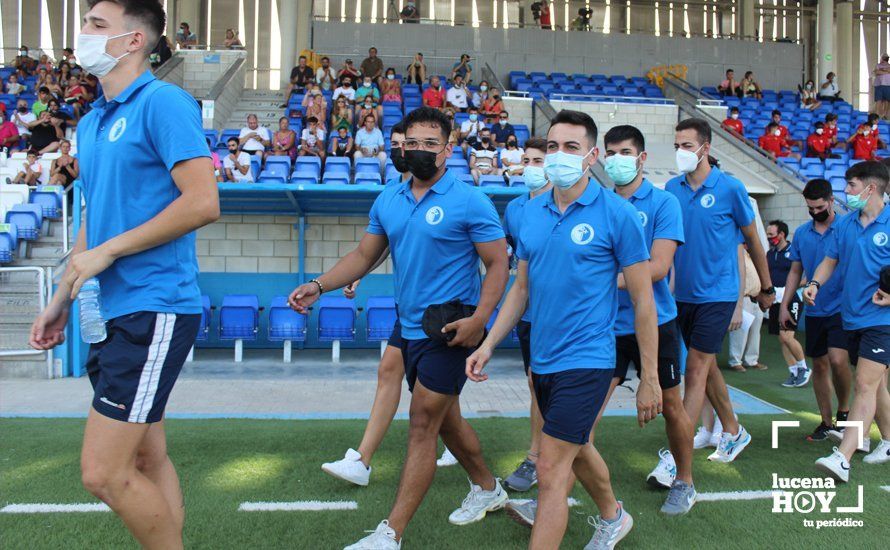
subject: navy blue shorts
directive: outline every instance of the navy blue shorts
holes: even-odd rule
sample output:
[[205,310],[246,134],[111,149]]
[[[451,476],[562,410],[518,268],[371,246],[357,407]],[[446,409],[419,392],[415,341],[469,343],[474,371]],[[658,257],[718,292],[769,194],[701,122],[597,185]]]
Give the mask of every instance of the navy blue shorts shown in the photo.
[[523,361],[526,376],[529,374],[530,362],[530,344],[531,326],[530,322],[520,320],[517,325],[516,329]]
[[107,337],[104,341],[90,346],[86,367],[94,392],[92,407],[101,414],[116,420],[135,423],[154,423],[161,420],[171,391],[198,333],[201,318],[200,314],[179,315],[170,313],[137,312],[112,319],[106,323]]
[[419,380],[424,387],[434,392],[447,395],[459,395],[467,379],[465,372],[466,368],[466,360],[475,350],[459,346],[450,347],[443,343],[426,338],[419,340],[402,340],[403,361],[405,366],[405,374],[409,390],[413,392],[415,382]]
[[[677,386],[681,383],[679,337],[675,318],[659,326],[658,345],[658,376],[660,387],[665,390]],[[639,377],[641,358],[638,342],[635,334],[616,336],[616,364],[613,378],[620,378],[619,385],[627,379],[627,373],[632,362],[635,366]]]
[[885,325],[848,331],[849,339],[849,352],[850,360],[853,365],[857,365],[859,357],[884,365],[886,367],[890,367],[890,325]]
[[886,101],[890,102],[890,85],[883,86],[875,86],[875,101]]
[[817,358],[827,355],[829,348],[848,350],[849,346],[849,333],[843,328],[840,312],[830,316],[805,316],[805,356]]
[[600,410],[604,405],[615,369],[574,369],[550,374],[540,374],[532,373],[532,380],[540,411],[544,420],[543,433],[560,440],[580,445],[586,444],[589,440],[590,433],[594,422]]
[[678,314],[677,319],[683,339],[687,347],[709,354],[716,354],[721,351],[724,338],[728,330],[737,302],[716,302],[697,304],[682,302],[677,302]]
[[393,327],[393,329],[386,345],[401,349],[402,345],[401,328],[400,320],[397,318]]

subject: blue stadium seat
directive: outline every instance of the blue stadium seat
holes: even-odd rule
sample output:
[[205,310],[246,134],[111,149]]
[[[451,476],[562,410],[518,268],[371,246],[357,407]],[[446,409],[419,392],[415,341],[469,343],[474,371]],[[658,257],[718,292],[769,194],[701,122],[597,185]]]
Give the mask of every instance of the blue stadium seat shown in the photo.
[[833,194],[834,194],[836,200],[837,200],[845,204],[847,200],[847,197],[845,192],[844,191],[840,191],[834,190]]
[[318,311],[318,340],[324,342],[333,342],[332,353],[332,362],[339,362],[340,341],[346,341],[350,342],[355,340],[355,332],[356,310],[355,302],[342,296],[324,296],[319,300]]
[[378,159],[374,158],[360,158],[355,160],[355,170],[354,183],[358,184],[363,183],[371,183],[378,184],[382,183],[382,180],[380,172],[380,165]]
[[482,186],[505,187],[507,184],[504,179],[502,175],[481,175],[479,181],[479,185]]
[[801,168],[805,168],[818,165],[820,166],[823,164],[821,159],[815,158],[804,158],[800,160]]
[[257,181],[261,172],[261,162],[260,158],[256,155],[250,155],[251,165],[251,170],[253,174],[254,180]]
[[220,135],[218,144],[226,145],[226,141],[231,137],[239,138],[240,130],[236,129],[224,129]]
[[320,170],[316,165],[307,163],[302,164],[298,163],[295,168],[295,170],[291,175],[291,183],[298,184],[318,184],[320,179]]
[[338,183],[347,184],[350,182],[351,160],[347,157],[328,157],[325,164],[324,173],[322,177],[322,183]]
[[367,323],[367,341],[374,341],[385,342],[390,336],[397,318],[396,307],[394,297],[390,296],[373,296],[368,298],[365,306]]
[[831,185],[833,191],[838,192],[844,192],[846,187],[846,180],[844,177],[840,177],[834,176],[835,177],[828,178]]
[[17,229],[16,225],[12,224],[0,224],[0,264],[9,263],[13,261],[18,242]]
[[258,332],[259,304],[257,295],[228,295],[223,297],[219,315],[219,340],[235,340],[235,362],[241,362],[243,341],[256,341]]
[[42,214],[44,218],[56,219],[62,216],[62,187],[53,185],[38,185],[36,189],[30,193],[29,199],[29,203],[42,206]]
[[271,156],[266,159],[265,165],[267,170],[273,165],[281,165],[285,167],[285,175],[291,171],[291,161],[289,156]]
[[525,185],[524,178],[520,175],[514,175],[509,178],[509,187],[520,187]]
[[211,145],[217,144],[218,140],[218,134],[216,130],[212,129],[204,129],[204,134],[206,138],[210,140]]
[[524,147],[525,143],[530,136],[530,132],[527,125],[521,124],[515,124],[514,127],[514,133],[516,136],[518,145],[521,147]]
[[385,182],[397,181],[396,182],[400,181],[400,177],[401,175],[391,163],[391,161],[389,161],[385,169]]
[[462,181],[471,186],[475,186],[476,185],[474,180],[472,176],[469,172],[465,173],[458,174],[458,179]]
[[291,359],[292,341],[305,342],[307,335],[308,320],[306,315],[296,312],[289,307],[286,296],[277,296],[272,299],[269,309],[268,341],[284,341],[283,352],[283,361],[289,363]]
[[820,165],[810,166],[805,167],[801,169],[800,174],[803,178],[807,179],[822,178],[824,174],[824,169],[821,164]]
[[210,326],[211,322],[212,310],[210,299],[208,295],[202,295],[201,299],[202,301],[202,314],[199,329],[196,340],[203,341],[207,340],[209,336]]
[[43,214],[41,206],[29,204],[18,204],[6,212],[5,223],[17,225],[18,239],[27,241],[36,240],[39,236],[42,225]]
[[267,164],[266,168],[259,176],[258,181],[263,182],[269,182],[286,183],[288,180],[288,165],[279,163]]

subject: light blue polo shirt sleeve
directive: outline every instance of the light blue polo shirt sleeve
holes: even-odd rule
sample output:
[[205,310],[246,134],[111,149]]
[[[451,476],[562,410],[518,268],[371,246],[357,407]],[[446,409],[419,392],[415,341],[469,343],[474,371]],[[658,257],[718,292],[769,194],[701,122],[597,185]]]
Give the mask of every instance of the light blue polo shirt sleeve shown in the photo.
[[495,207],[491,200],[480,191],[474,189],[469,198],[467,204],[466,219],[468,223],[468,229],[472,242],[477,243],[489,242],[505,238],[505,234]]
[[837,260],[839,259],[839,249],[842,244],[838,241],[842,238],[843,232],[841,229],[842,225],[841,223],[837,223],[836,230],[832,231],[832,235],[826,240],[825,249],[825,256],[832,259]]
[[379,212],[380,208],[380,203],[386,193],[381,193],[374,202],[369,213],[369,223],[366,229],[367,232],[372,234],[381,235],[385,234],[385,230],[380,222]]
[[742,183],[737,181],[737,185],[733,186],[732,193],[732,216],[736,223],[740,228],[750,225],[755,219],[755,215],[752,207],[750,203],[748,194]]
[[624,203],[615,211],[615,231],[613,235],[613,250],[620,267],[623,268],[649,259],[649,254],[642,226],[635,208],[629,203]]
[[151,96],[146,108],[146,124],[151,130],[149,134],[153,146],[169,171],[179,162],[200,157],[210,157],[210,152],[206,144],[206,139],[202,131],[202,122],[200,109],[196,100],[181,88],[167,85],[158,88]]
[[655,222],[653,229],[653,240],[663,239],[676,241],[679,244],[683,244],[685,240],[682,218],[682,214],[678,200],[672,194],[664,193],[664,199],[661,203],[656,213]]

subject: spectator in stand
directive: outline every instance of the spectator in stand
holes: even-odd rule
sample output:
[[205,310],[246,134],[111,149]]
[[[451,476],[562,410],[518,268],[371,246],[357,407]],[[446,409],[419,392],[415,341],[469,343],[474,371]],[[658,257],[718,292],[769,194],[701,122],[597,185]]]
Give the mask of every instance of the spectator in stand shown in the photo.
[[228,154],[223,160],[223,165],[225,173],[225,180],[229,182],[250,183],[254,182],[254,178],[251,165],[251,154],[240,150],[240,144],[238,138],[230,137],[227,141]]
[[0,112],[0,148],[12,149],[18,146],[20,139],[19,132],[16,126],[16,124],[8,120],[5,112]]
[[879,124],[880,118],[877,113],[869,113],[867,119],[865,123],[860,125],[859,128],[866,128],[870,129],[872,134],[878,138],[877,144],[879,149],[882,149],[886,147],[886,144],[880,139],[879,134]]
[[885,119],[890,119],[890,56],[886,53],[881,57],[881,61],[876,66],[874,72],[874,82],[876,111],[879,117]]
[[385,143],[381,132],[377,126],[377,120],[372,116],[365,116],[363,119],[363,126],[356,133],[354,146],[355,148],[354,156],[356,159],[361,158],[377,158],[382,168],[386,161]]
[[347,128],[341,126],[337,130],[337,132],[332,139],[332,152],[334,156],[341,157],[352,157],[354,145],[353,140]]
[[551,30],[551,23],[550,2],[546,0],[541,2],[540,17],[540,24],[542,29],[547,30]]
[[738,107],[733,106],[730,110],[729,117],[725,119],[722,123],[723,128],[729,131],[738,137],[744,140],[744,126],[740,119],[739,121],[740,112]]
[[73,75],[71,71],[70,65],[66,63],[61,63],[58,72],[58,80],[63,89],[67,92],[67,88],[70,82],[70,79]]
[[197,45],[197,35],[190,30],[190,25],[186,22],[181,22],[179,30],[176,34],[176,42],[180,49],[184,49],[193,46]]
[[326,129],[327,111],[327,103],[322,93],[320,86],[313,82],[307,84],[307,90],[303,100],[302,105],[305,109],[305,118],[314,117],[319,121],[318,124],[322,130]]
[[82,113],[85,102],[85,92],[77,77],[71,76],[67,87],[65,93],[64,99],[66,103],[72,106],[75,118],[79,120]]
[[807,158],[819,158],[823,160],[830,158],[839,158],[831,153],[831,138],[825,132],[825,124],[822,122],[816,122],[813,133],[808,136],[806,154]]
[[7,183],[18,184],[22,184],[32,186],[37,185],[42,174],[42,167],[38,160],[39,156],[37,152],[32,149],[27,152],[27,157],[23,164],[23,168],[10,182],[7,178]]
[[426,81],[426,75],[427,69],[423,59],[423,54],[419,52],[414,56],[413,61],[406,68],[406,72],[407,82],[410,84],[421,84]]
[[47,109],[49,100],[51,97],[50,91],[46,86],[38,88],[38,96],[32,105],[31,109],[35,117],[39,117],[41,113]]
[[472,100],[472,105],[480,109],[481,109],[484,103],[488,98],[489,92],[489,82],[483,79],[480,83],[478,91],[473,93]]
[[64,132],[61,127],[64,121],[59,118],[51,117],[49,110],[43,110],[35,121],[31,123],[30,127],[31,135],[29,140],[31,149],[36,150],[40,155],[51,152],[55,152],[59,148],[60,140],[64,138]]
[[71,146],[70,141],[62,139],[59,146],[60,156],[52,161],[50,172],[49,185],[58,185],[66,187],[72,183],[79,175],[79,164],[77,159],[70,154]]
[[487,124],[494,124],[500,113],[504,110],[504,106],[497,88],[491,88],[490,96],[484,102],[480,112],[484,117]]
[[16,111],[11,115],[11,120],[15,125],[21,140],[19,147],[22,148],[28,147],[29,140],[31,135],[31,125],[36,121],[37,117],[30,111],[26,100],[20,99],[17,102]]
[[837,137],[838,135],[838,130],[837,126],[838,116],[834,113],[829,113],[825,115],[824,133],[831,141],[831,147],[845,150],[847,146],[846,142],[839,142]]
[[441,110],[445,105],[445,92],[441,85],[440,80],[438,76],[432,76],[430,79],[430,86],[422,93],[422,100],[423,106],[429,107]]
[[[64,94],[63,90],[56,76],[51,72],[47,72],[42,84],[39,78],[36,85],[39,89],[42,85],[49,89],[51,96],[57,98],[62,98]],[[41,66],[41,72],[43,69]]]
[[454,111],[447,107],[444,111],[449,120],[451,126],[451,130],[449,133],[448,142],[453,148],[459,145],[461,136],[460,127],[456,126],[454,122]]
[[286,108],[291,96],[294,94],[304,93],[306,89],[307,85],[315,81],[315,71],[307,65],[307,58],[301,55],[298,60],[298,65],[293,68],[290,74],[290,79],[285,96],[285,102],[279,108]]
[[341,80],[341,85],[333,91],[332,99],[335,101],[342,97],[346,99],[351,106],[355,101],[355,90],[352,86],[352,78],[348,76]]
[[370,96],[366,96],[361,103],[357,104],[359,106],[358,113],[355,120],[364,121],[368,117],[374,117],[375,125],[379,126],[382,120],[382,115],[379,107],[375,107],[373,100]]
[[301,144],[299,156],[315,156],[321,159],[323,165],[325,157],[325,132],[318,127],[318,121],[314,116],[306,119],[308,126],[302,130]]
[[51,120],[55,125],[57,120],[61,121],[60,128],[63,134],[63,136],[68,127],[70,121],[73,128],[77,124],[67,112],[60,109],[60,102],[54,98],[49,101],[47,110],[50,114]]
[[22,93],[26,91],[26,86],[18,82],[18,76],[15,72],[9,75],[5,93],[17,96]]
[[856,131],[848,138],[847,143],[853,147],[853,159],[869,161],[874,160],[879,160],[876,153],[879,147],[880,138],[878,137],[877,132],[873,131],[871,126],[867,125],[860,125]]
[[218,154],[214,149],[210,138],[207,136],[206,141],[211,158],[214,169],[214,177],[217,182],[225,182],[225,173],[222,162]]
[[38,61],[31,57],[29,49],[27,46],[22,45],[19,50],[18,56],[12,61],[12,66],[18,70],[20,76],[24,76],[32,74],[36,68]]
[[395,102],[402,103],[401,83],[396,77],[394,68],[388,68],[385,77],[381,82],[380,89],[382,96],[382,101],[387,102]]
[[40,69],[44,69],[48,74],[52,74],[55,68],[53,64],[49,59],[48,54],[41,54],[37,67]]
[[70,47],[63,48],[63,54],[59,62],[59,64],[65,63],[69,64],[72,70],[79,70],[80,68],[76,61],[76,58],[74,54],[74,50]]
[[238,36],[238,32],[234,29],[228,28],[225,33],[224,46],[229,49],[239,49],[244,47]]
[[759,138],[759,146],[770,154],[771,158],[774,160],[778,158],[788,157],[800,159],[800,155],[796,153],[791,152],[789,143],[782,135],[779,126],[776,122],[771,122],[767,125],[765,134]]
[[830,102],[843,101],[841,97],[841,91],[836,81],[836,76],[834,72],[829,72],[826,77],[826,81],[821,84],[818,96],[818,100]]
[[741,92],[743,97],[751,97],[759,99],[762,99],[762,90],[760,85],[756,81],[752,71],[747,71],[740,85]]
[[330,65],[330,58],[326,56],[321,58],[321,65],[316,72],[316,83],[320,85],[323,90],[330,91],[336,88],[336,77],[333,69]]
[[509,113],[506,111],[501,111],[498,116],[498,123],[491,126],[491,132],[493,140],[498,147],[504,147],[510,136],[515,137],[515,128],[509,122]]
[[799,87],[799,89],[801,100],[801,107],[805,109],[812,110],[818,109],[822,104],[818,99],[814,81],[812,80],[808,80],[803,87]]
[[407,0],[405,5],[399,14],[401,20],[406,23],[419,23],[420,19],[420,15],[414,0]]
[[165,36],[161,36],[149,56],[149,61],[152,69],[156,69],[159,67],[172,57],[173,53],[173,49],[169,39]]
[[511,134],[506,140],[506,147],[500,151],[500,156],[501,164],[503,167],[503,175],[508,178],[515,175],[522,175],[524,167],[522,160],[524,153],[523,149],[518,146],[518,142],[516,136]]
[[361,73],[364,78],[370,78],[373,83],[379,85],[384,72],[384,66],[382,60],[377,55],[377,51],[376,47],[371,47],[369,50],[368,57],[361,62],[360,69]]
[[496,174],[499,172],[496,159],[497,155],[497,149],[492,140],[489,128],[483,128],[479,131],[477,143],[471,151],[470,162],[471,173],[476,185],[479,185],[480,176]]
[[472,66],[470,63],[470,55],[465,53],[461,55],[460,60],[454,64],[451,74],[451,80],[455,81],[456,77],[460,76],[463,82],[467,85],[471,82]]
[[331,133],[337,132],[340,128],[344,128],[349,132],[351,132],[353,125],[353,111],[349,104],[348,98],[343,96],[336,99],[331,115]]
[[269,129],[259,125],[257,116],[254,113],[247,116],[247,126],[241,129],[239,133],[239,147],[241,151],[253,155],[258,155],[261,159],[266,148],[270,146],[272,137]]
[[374,105],[380,104],[380,93],[371,77],[363,76],[361,81],[362,83],[355,92],[355,102],[358,104],[363,103],[366,97],[370,97]]
[[790,134],[788,128],[782,124],[782,117],[781,112],[777,110],[773,110],[771,115],[772,117],[772,122],[774,122],[779,130],[782,138],[786,140],[792,146],[802,146],[801,142],[796,140],[790,139]]
[[279,119],[279,127],[277,132],[273,136],[272,143],[272,147],[270,151],[266,152],[266,158],[273,156],[289,156],[292,165],[297,155],[296,144],[296,135],[289,125],[289,120],[286,116]]
[[728,69],[725,74],[725,78],[717,87],[718,92],[723,96],[737,96],[741,97],[740,86],[734,77],[734,70]]
[[447,106],[455,112],[465,112],[468,106],[468,93],[461,75],[456,75],[453,80],[453,85],[446,93],[446,100]]
[[351,84],[356,83],[361,75],[359,71],[354,68],[352,59],[346,59],[342,68],[338,72],[337,77],[340,82],[344,84],[347,80]]
[[463,148],[465,154],[468,147],[475,147],[477,143],[479,131],[487,127],[485,123],[480,118],[477,107],[470,107],[468,120],[464,121],[461,125],[461,131],[460,135]]

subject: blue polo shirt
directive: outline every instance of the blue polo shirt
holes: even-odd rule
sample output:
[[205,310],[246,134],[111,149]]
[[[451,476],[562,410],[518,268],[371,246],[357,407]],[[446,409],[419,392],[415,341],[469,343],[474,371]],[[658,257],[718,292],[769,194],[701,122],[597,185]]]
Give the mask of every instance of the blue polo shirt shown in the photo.
[[[807,280],[811,279],[817,268],[825,256],[827,245],[834,237],[835,230],[842,217],[836,214],[835,220],[828,228],[824,234],[820,234],[815,230],[813,220],[806,222],[797,228],[794,233],[794,239],[789,250],[789,258],[794,262],[800,262]],[[843,269],[837,268],[829,280],[820,287],[815,305],[811,306],[807,305],[804,309],[805,316],[820,317],[826,317],[839,313],[841,309],[841,299],[844,277]]]
[[[838,260],[839,264],[836,269],[845,274],[842,295],[842,318],[844,327],[847,331],[879,326],[890,326],[890,307],[876,305],[872,301],[872,297],[877,290],[882,267],[890,264],[890,206],[885,205],[882,211],[874,221],[866,227],[862,227],[859,217],[859,212],[854,211],[835,223],[834,239],[829,240],[825,253],[827,257]],[[821,288],[816,300],[818,305],[821,296]]]
[[[146,71],[115,98],[108,100],[102,96],[92,104],[92,110],[78,123],[77,134],[80,175],[85,191],[87,248],[91,249],[152,219],[181,195],[170,173],[178,162],[199,157],[211,157],[203,132],[200,110],[196,100],[179,87],[156,79],[150,71]],[[191,233],[151,249],[119,259],[98,276],[101,287],[103,317],[109,319],[139,311],[191,314],[201,312],[201,297],[197,282],[198,270],[195,248],[195,233]]]
[[617,312],[617,276],[619,269],[649,259],[649,254],[637,212],[628,202],[591,180],[582,195],[561,214],[551,191],[530,200],[523,211],[517,255],[520,260],[528,262],[529,300],[531,331],[531,368],[534,374],[545,374],[578,369],[615,369],[614,325]]
[[[684,241],[681,209],[675,196],[655,187],[644,178],[641,187],[628,199],[635,209],[642,224],[647,248],[650,252],[655,239],[660,239],[676,241],[680,246]],[[659,326],[676,318],[677,314],[676,304],[669,287],[669,276],[653,284],[654,299],[657,309]],[[615,334],[621,336],[635,333],[635,314],[629,292],[618,289],[618,312],[615,324]]]
[[675,295],[677,301],[697,304],[716,302],[736,302],[739,297],[739,274],[737,245],[740,239],[740,228],[751,224],[755,218],[745,187],[740,181],[722,172],[719,168],[713,167],[703,184],[695,191],[686,183],[686,174],[676,177],[667,182],[665,190],[678,199],[683,215],[683,227],[686,237],[686,244],[679,248],[675,256]]
[[[517,249],[523,212],[530,199],[530,193],[526,193],[517,197],[509,202],[506,208],[504,218],[504,230],[507,237],[512,240],[512,245],[515,259]],[[520,319],[529,323],[530,317],[530,310],[527,308]]]
[[388,237],[394,271],[395,286],[403,339],[416,340],[428,338],[421,328],[422,315],[428,306],[457,299],[466,304],[477,305],[481,289],[480,260],[474,245],[504,238],[499,216],[491,200],[478,189],[459,180],[449,169],[418,202],[409,187],[413,179],[404,183],[387,185],[372,205],[367,232]]

